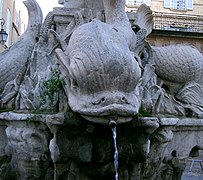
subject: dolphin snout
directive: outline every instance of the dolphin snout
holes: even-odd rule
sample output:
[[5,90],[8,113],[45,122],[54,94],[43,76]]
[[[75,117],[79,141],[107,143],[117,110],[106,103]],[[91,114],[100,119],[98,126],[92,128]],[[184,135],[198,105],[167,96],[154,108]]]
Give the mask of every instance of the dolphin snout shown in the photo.
[[113,104],[118,104],[122,105],[129,104],[129,102],[126,96],[124,95],[111,95],[113,94],[110,95],[99,97],[95,100],[95,98],[92,102],[93,105],[97,105],[106,106]]

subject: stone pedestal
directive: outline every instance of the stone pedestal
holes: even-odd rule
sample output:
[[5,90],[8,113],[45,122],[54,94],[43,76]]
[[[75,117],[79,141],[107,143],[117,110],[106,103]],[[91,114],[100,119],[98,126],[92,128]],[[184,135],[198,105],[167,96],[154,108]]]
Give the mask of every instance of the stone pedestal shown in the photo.
[[[22,114],[9,112],[0,114],[1,130],[1,134],[0,177],[4,179],[11,177],[14,179],[70,179],[74,178],[91,179],[113,179],[115,174],[113,162],[114,151],[112,134],[111,129],[107,126],[98,125],[87,121],[78,116],[71,113],[65,113],[49,115],[29,114]],[[203,143],[201,138],[195,138],[202,136],[203,121],[201,119],[157,118],[150,118],[136,118],[131,122],[117,126],[117,143],[119,155],[119,179],[124,180],[133,179],[137,180],[146,179],[162,179],[166,180],[175,179],[180,179],[185,166],[185,160],[194,146],[201,146]],[[183,140],[186,136],[187,140]]]

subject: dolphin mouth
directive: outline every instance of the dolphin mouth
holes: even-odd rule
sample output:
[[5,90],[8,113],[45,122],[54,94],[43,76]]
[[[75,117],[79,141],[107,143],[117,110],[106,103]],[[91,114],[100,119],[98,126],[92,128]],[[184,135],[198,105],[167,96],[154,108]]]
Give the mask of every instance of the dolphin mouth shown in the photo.
[[125,123],[131,121],[133,118],[138,112],[138,107],[137,107],[130,105],[126,105],[112,104],[107,106],[101,107],[87,108],[83,108],[79,111],[77,111],[81,116],[87,120],[95,123],[108,125],[109,123],[109,117],[117,116],[116,117],[116,123],[119,124]]
[[73,109],[76,112],[82,115],[93,116],[108,116],[113,114],[117,114],[119,116],[126,116],[124,117],[132,116],[136,115],[138,112],[139,107],[128,104],[124,105],[116,104],[113,104],[109,105],[101,107],[98,106],[87,108]]
[[[82,117],[87,120],[91,122],[92,122],[103,125],[109,125],[109,121],[110,122],[109,116],[91,116],[83,115],[81,114]],[[116,124],[123,124],[128,122],[132,120],[133,119],[133,115],[132,117],[128,116],[130,117],[125,116],[127,117],[123,116],[118,116],[116,120],[115,121]]]

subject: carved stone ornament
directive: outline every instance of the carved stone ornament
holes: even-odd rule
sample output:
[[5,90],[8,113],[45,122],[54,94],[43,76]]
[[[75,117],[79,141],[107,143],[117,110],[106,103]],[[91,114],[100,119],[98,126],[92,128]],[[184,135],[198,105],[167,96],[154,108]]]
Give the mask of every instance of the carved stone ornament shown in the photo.
[[[58,0],[65,7],[59,7],[50,12],[42,24],[42,12],[36,0],[26,0],[25,4],[29,13],[29,19],[28,28],[16,43],[0,54],[0,179],[65,179],[69,180],[76,179],[113,179],[115,172],[113,161],[114,153],[114,147],[111,129],[107,126],[112,119],[117,127],[118,161],[118,172],[120,180],[164,179],[168,180],[181,176],[185,166],[185,159],[193,147],[202,147],[203,142],[201,137],[203,130],[203,72],[203,56],[195,47],[184,45],[175,45],[160,47],[152,47],[145,38],[151,33],[153,26],[153,18],[151,9],[143,3],[134,14],[133,12],[134,21],[129,21],[129,15],[125,11],[125,0]],[[184,136],[188,139],[187,143],[183,142]],[[184,163],[178,162],[183,159]]]
[[[136,30],[132,30],[129,20],[124,10],[125,1],[104,1],[100,8],[104,8],[105,12],[105,18],[104,22],[96,18],[99,11],[97,5],[93,6],[97,9],[97,13],[88,9],[81,9],[73,3],[74,8],[69,8],[69,14],[73,14],[72,20],[70,20],[66,28],[57,24],[57,11],[49,13],[38,34],[42,18],[41,11],[36,5],[31,5],[34,1],[26,1],[29,9],[30,7],[30,18],[29,25],[27,30],[14,46],[2,53],[1,57],[2,61],[1,72],[1,86],[2,92],[0,101],[2,108],[10,108],[32,110],[51,110],[58,111],[55,107],[57,104],[58,98],[57,91],[58,87],[51,89],[51,84],[53,77],[56,81],[65,80],[63,85],[68,101],[68,105],[75,112],[79,113],[85,118],[91,121],[104,124],[108,124],[108,116],[116,116],[118,124],[130,121],[141,109],[151,114],[164,114],[184,116],[202,117],[202,66],[202,54],[193,47],[184,45],[177,45],[161,47],[152,47],[145,41],[145,37],[151,32],[153,24],[151,10],[145,5],[140,6],[136,14],[134,25]],[[32,20],[32,15],[36,10],[40,16]],[[26,53],[20,54],[19,47],[25,50]],[[92,2],[85,1],[86,5],[81,6],[84,8]],[[72,4],[72,1],[64,1],[58,3],[68,3]],[[58,74],[58,77],[54,77],[60,70],[62,75]],[[57,59],[54,53],[56,48]],[[46,92],[46,88],[52,92]],[[58,61],[60,66],[55,65]],[[36,44],[36,39],[40,40]],[[44,104],[40,101],[44,99]]]

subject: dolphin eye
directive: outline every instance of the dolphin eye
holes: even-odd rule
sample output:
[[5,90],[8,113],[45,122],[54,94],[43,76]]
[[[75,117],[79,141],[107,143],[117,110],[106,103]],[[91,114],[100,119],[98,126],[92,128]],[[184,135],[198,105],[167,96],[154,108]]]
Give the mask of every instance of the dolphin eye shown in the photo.
[[79,87],[78,86],[78,84],[76,80],[72,79],[71,80],[71,84],[73,88]]
[[134,24],[132,27],[132,28],[136,34],[141,28],[139,26]]

